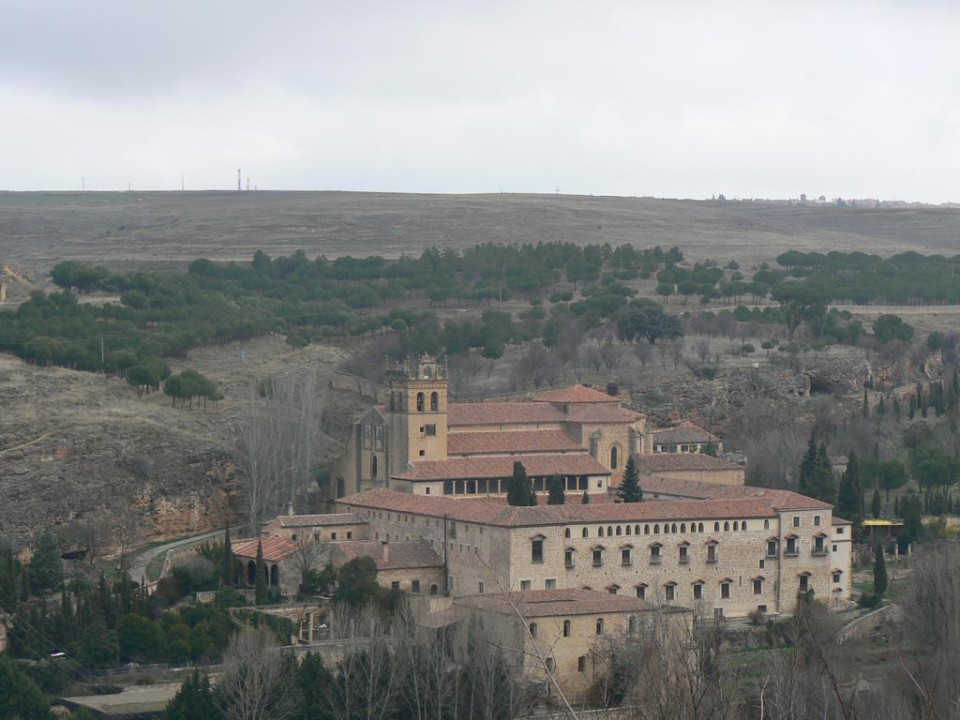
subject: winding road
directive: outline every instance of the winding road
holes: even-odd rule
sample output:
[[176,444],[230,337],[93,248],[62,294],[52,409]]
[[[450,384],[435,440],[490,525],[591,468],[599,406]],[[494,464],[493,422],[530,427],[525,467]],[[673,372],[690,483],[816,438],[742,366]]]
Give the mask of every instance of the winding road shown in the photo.
[[225,530],[219,529],[202,534],[181,539],[146,549],[133,557],[129,573],[130,579],[139,585],[144,583],[147,567],[154,558],[176,548],[197,543],[221,536]]

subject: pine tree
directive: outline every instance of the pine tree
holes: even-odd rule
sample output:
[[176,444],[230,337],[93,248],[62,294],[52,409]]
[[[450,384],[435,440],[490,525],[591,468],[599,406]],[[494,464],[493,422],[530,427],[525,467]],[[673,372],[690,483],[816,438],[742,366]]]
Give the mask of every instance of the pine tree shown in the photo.
[[639,472],[632,454],[628,459],[625,468],[623,478],[617,490],[617,495],[620,500],[625,503],[643,502],[643,494],[639,479]]
[[800,468],[798,482],[798,489],[801,494],[813,497],[816,486],[817,445],[812,432],[808,442],[807,449],[803,457]]
[[825,443],[821,443],[817,451],[816,462],[816,493],[814,497],[828,503],[833,504],[836,499],[837,490],[833,470],[832,463],[827,453],[827,449]]
[[216,701],[216,696],[211,686],[208,676],[200,674],[199,670],[194,670],[184,681],[176,695],[168,704],[162,716],[162,720],[193,720],[200,718],[207,720],[214,720],[224,717]]
[[60,552],[59,541],[49,528],[43,531],[37,539],[34,549],[34,554],[30,564],[30,573],[34,590],[42,596],[58,589],[63,581],[64,573],[63,563]]
[[548,505],[561,505],[565,504],[565,488],[563,480],[559,477],[556,476],[552,478],[549,489]]
[[519,461],[514,461],[513,474],[508,482],[507,497],[508,504],[514,506],[531,506],[537,504],[535,495],[532,490],[530,481],[527,475],[524,465]]
[[223,556],[220,581],[222,586],[231,586],[233,583],[233,557],[230,530],[229,523],[225,529],[224,539]]
[[881,497],[878,489],[875,488],[871,503],[871,513],[875,519],[879,519],[881,512]]
[[874,593],[878,595],[884,595],[888,587],[888,581],[886,568],[884,551],[881,545],[877,544],[875,548],[875,560],[873,572],[874,576]]
[[263,557],[262,541],[260,541],[257,548],[256,561],[255,596],[255,605],[259,606],[266,604],[267,598],[267,572]]
[[846,469],[841,478],[837,500],[837,512],[840,517],[856,522],[860,517],[860,494],[859,487],[860,479],[859,463],[856,455],[852,450],[847,461]]

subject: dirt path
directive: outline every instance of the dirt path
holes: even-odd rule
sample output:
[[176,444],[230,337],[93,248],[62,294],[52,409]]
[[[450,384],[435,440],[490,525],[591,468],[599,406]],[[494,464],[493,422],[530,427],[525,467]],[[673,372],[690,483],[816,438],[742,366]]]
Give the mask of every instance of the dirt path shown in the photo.
[[152,560],[170,550],[194,544],[220,536],[224,531],[219,529],[187,538],[181,539],[146,549],[134,557],[129,573],[131,580],[140,586],[146,579],[146,570]]

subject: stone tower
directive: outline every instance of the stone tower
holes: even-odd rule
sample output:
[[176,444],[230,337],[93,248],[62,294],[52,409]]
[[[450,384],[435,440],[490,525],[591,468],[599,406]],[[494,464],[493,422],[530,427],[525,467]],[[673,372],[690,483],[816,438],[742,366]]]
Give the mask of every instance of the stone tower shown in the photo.
[[407,361],[398,367],[385,373],[385,382],[387,395],[385,412],[388,436],[388,473],[393,474],[407,472],[410,463],[419,460],[442,460],[447,458],[447,382],[445,365],[428,355],[423,355],[414,363]]

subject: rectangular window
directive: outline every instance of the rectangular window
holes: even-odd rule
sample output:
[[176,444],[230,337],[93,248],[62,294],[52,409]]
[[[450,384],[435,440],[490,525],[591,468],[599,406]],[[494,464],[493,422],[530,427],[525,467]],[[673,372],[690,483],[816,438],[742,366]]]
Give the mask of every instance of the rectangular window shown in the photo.
[[411,592],[416,593],[420,593],[420,583],[419,578],[411,581]]
[[642,585],[636,587],[636,596],[638,599],[645,600],[646,596],[646,586]]
[[623,566],[628,566],[632,564],[632,554],[630,548],[623,548],[621,551],[621,558]]
[[721,599],[730,599],[730,592],[731,582],[721,582]]
[[529,580],[521,580],[520,587],[521,591],[530,591],[531,589],[531,581]]
[[531,562],[536,563],[543,563],[543,539],[533,539],[531,543]]
[[832,581],[835,583],[840,583],[841,581],[841,573],[834,573],[832,576]]
[[688,550],[688,546],[682,544],[679,548],[679,564],[689,564],[690,558]]
[[695,600],[702,600],[702,593],[703,585],[699,583],[693,585],[693,596]]
[[391,590],[400,590],[400,582],[398,581],[392,581],[391,584]]
[[335,532],[331,532],[331,540],[336,540],[337,538],[337,533]]
[[717,546],[712,544],[707,546],[707,554],[706,563],[716,563],[718,559],[717,552]]
[[763,591],[763,580],[758,578],[753,580],[753,591],[755,595],[760,595]]
[[844,528],[842,527],[837,527],[837,529],[836,530],[838,535],[843,535],[844,533]]
[[809,592],[809,576],[803,574],[800,578],[799,588],[800,592]]
[[821,524],[821,516],[817,515],[818,516],[814,516],[814,526],[820,526]]
[[675,585],[665,585],[665,598],[667,601],[671,601],[675,600]]
[[662,560],[661,551],[661,546],[657,545],[650,546],[650,564],[660,564]]
[[793,516],[792,523],[793,523],[793,527],[797,528],[801,526],[801,520],[800,516]]
[[347,538],[348,540],[352,539],[352,531],[347,531]]
[[774,558],[777,556],[777,540],[767,540],[767,557]]
[[549,590],[556,589],[557,585],[556,579],[549,578],[545,580],[545,589]]
[[786,547],[785,551],[785,555],[790,556],[794,556],[798,555],[798,546],[796,538],[788,538]]
[[569,569],[574,567],[573,550],[571,549],[565,549],[564,560],[565,567]]
[[484,582],[479,580],[478,585],[478,593],[480,594],[484,594],[485,590]]
[[425,436],[436,436],[436,424],[426,424],[425,427]]
[[833,546],[832,544],[832,550],[834,553],[838,552],[838,545],[834,544]]
[[593,549],[592,557],[593,559],[593,566],[598,567],[602,566],[602,549]]
[[586,656],[579,656],[577,662],[577,670],[580,672],[586,672]]

